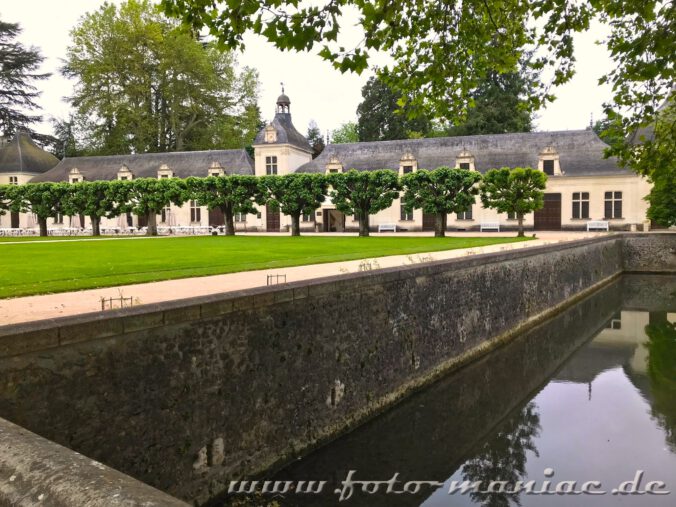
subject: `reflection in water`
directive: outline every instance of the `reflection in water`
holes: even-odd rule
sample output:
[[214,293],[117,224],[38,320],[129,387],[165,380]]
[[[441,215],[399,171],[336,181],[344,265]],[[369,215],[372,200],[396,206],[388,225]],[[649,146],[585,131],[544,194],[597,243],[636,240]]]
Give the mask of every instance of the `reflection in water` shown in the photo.
[[[534,442],[540,428],[540,419],[534,403],[530,402],[514,415],[507,419],[490,441],[485,442],[481,447],[478,454],[466,461],[461,471],[464,480],[472,482],[479,482],[483,485],[487,485],[492,481],[503,481],[508,485],[514,485],[525,479],[527,455],[526,450],[538,455]],[[502,491],[487,493],[485,487],[480,491],[471,491],[470,498],[477,503],[491,507],[509,507],[510,501],[517,505],[521,505],[519,492],[511,486]]]
[[[676,506],[676,330],[676,293],[676,277],[630,275],[605,288],[510,343],[409,398],[372,421],[269,477],[278,480],[327,480],[324,495],[279,494],[272,500],[283,507],[340,505],[374,507],[466,507],[485,505],[493,507],[524,506],[633,506]],[[664,481],[671,495],[620,496],[609,494],[592,497],[473,492],[449,495],[449,485],[454,482],[533,481],[541,487],[546,469],[552,469],[551,481],[599,481],[609,490],[643,470],[646,479]],[[423,488],[416,494],[354,494],[348,502],[338,503],[334,490],[351,470],[356,470],[359,479],[386,480],[399,472],[401,482],[417,480],[438,481],[444,486]],[[252,505],[267,505],[259,498]]]
[[[648,350],[648,372],[652,397],[652,413],[664,429],[672,451],[676,453],[676,323],[668,322],[664,313],[664,320],[649,324],[645,329],[648,339],[646,346]],[[651,314],[651,322],[657,320]]]

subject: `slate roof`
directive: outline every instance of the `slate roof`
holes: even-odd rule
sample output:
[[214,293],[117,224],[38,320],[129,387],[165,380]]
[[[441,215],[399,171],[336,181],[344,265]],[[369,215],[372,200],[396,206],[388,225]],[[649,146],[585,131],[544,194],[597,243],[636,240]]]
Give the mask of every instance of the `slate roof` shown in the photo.
[[540,152],[552,145],[558,152],[563,176],[589,176],[623,174],[633,174],[630,170],[620,168],[614,158],[605,159],[603,155],[606,144],[591,130],[501,134],[387,141],[341,144],[329,144],[318,158],[299,167],[296,172],[324,172],[330,159],[335,156],[346,170],[353,168],[360,170],[392,169],[398,171],[401,158],[409,152],[415,157],[419,168],[432,169],[444,165],[454,167],[458,154],[467,149],[474,157],[476,170],[483,173],[492,168],[527,166],[537,168]]
[[87,181],[116,179],[118,171],[125,164],[135,177],[151,177],[156,178],[160,168],[164,163],[171,169],[176,177],[183,178],[191,176],[207,176],[209,169],[213,162],[219,162],[224,169],[226,174],[239,174],[254,175],[254,161],[244,149],[234,149],[232,150],[218,150],[138,154],[106,156],[73,157],[64,159],[55,167],[49,171],[32,179],[31,182],[52,181],[68,181],[70,169],[77,168]]
[[274,143],[265,143],[265,129],[262,129],[257,135],[254,141],[253,145],[266,144],[285,144],[287,143],[310,153],[313,151],[306,138],[296,130],[292,122],[290,113],[277,112],[271,124],[275,129],[277,134],[277,141]]
[[0,149],[0,173],[45,173],[59,163],[59,159],[36,145],[28,133],[24,132],[19,132],[10,142]]

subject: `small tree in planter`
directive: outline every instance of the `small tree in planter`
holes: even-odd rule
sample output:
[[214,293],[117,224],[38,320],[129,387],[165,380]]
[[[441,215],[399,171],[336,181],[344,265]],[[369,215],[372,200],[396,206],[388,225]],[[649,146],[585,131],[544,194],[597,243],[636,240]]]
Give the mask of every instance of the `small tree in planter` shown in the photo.
[[513,169],[505,168],[489,170],[484,176],[479,189],[482,203],[485,208],[495,208],[498,212],[515,214],[518,221],[518,237],[524,237],[523,221],[524,215],[544,207],[544,191],[546,187],[547,176],[541,171],[527,167],[523,168],[518,167]]
[[344,173],[337,173],[328,175],[328,181],[332,188],[330,195],[337,209],[347,215],[356,215],[359,221],[359,236],[369,236],[370,215],[390,207],[394,199],[398,198],[401,187],[397,173],[391,170],[359,171],[352,169]]
[[43,183],[29,183],[25,185],[13,186],[9,190],[8,197],[11,202],[10,209],[15,212],[30,212],[36,215],[39,226],[40,236],[48,236],[47,223],[47,218],[54,218],[60,213],[64,214],[63,202],[69,190],[69,183],[57,183],[45,182]]
[[223,213],[225,221],[225,235],[235,235],[234,218],[235,213],[251,214],[257,212],[255,204],[263,204],[263,199],[258,180],[255,176],[245,175],[231,175],[229,176],[211,176],[204,178],[191,177],[185,180],[187,196],[187,200],[195,200],[201,205],[207,206],[209,210],[218,209]]
[[421,207],[425,213],[432,213],[436,215],[435,226],[435,237],[441,237],[445,236],[448,214],[466,211],[475,201],[475,197],[478,193],[477,183],[481,180],[481,176],[478,172],[465,169],[454,169],[443,166],[432,171],[420,170],[410,173],[402,177],[403,192],[402,203],[407,212]]
[[300,218],[302,214],[313,214],[325,199],[328,188],[327,178],[323,174],[294,173],[281,176],[265,176],[261,181],[263,187],[266,191],[270,205],[274,208],[279,208],[283,214],[290,215],[292,219],[291,236],[300,236]]

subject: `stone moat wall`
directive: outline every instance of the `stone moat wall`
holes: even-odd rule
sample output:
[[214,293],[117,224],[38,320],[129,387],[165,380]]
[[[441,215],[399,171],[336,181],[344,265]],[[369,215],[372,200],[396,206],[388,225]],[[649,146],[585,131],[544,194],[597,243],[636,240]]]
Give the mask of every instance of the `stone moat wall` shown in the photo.
[[[425,385],[453,367],[470,360],[624,272],[676,272],[676,234],[633,234],[615,235],[567,243],[334,277],[110,312],[0,328],[0,416],[47,439],[74,450],[180,498],[199,504],[221,492],[231,479],[248,476],[289,460],[370,418],[416,388]],[[5,463],[0,472],[12,468]]]

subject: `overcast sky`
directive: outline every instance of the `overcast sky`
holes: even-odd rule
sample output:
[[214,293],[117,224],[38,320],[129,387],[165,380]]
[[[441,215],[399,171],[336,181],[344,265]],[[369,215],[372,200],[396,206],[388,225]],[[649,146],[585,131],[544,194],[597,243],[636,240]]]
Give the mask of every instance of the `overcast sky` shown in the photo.
[[[361,88],[371,74],[341,74],[315,54],[282,53],[260,38],[248,37],[246,50],[239,58],[241,64],[254,67],[259,70],[262,89],[259,103],[264,119],[271,120],[282,80],[291,101],[291,110],[296,127],[305,134],[309,120],[314,119],[324,133],[347,121],[356,120],[356,109],[361,99]],[[19,39],[25,44],[37,46],[46,58],[42,70],[54,73],[49,79],[39,84],[42,94],[39,103],[44,107],[44,117],[67,117],[69,109],[63,98],[72,92],[72,83],[59,75],[58,70],[70,40],[69,31],[85,12],[96,10],[103,0],[26,0],[15,2],[0,0],[0,20],[11,22],[19,22],[24,30]],[[577,74],[572,81],[554,91],[558,99],[546,109],[539,111],[536,121],[536,130],[560,130],[585,128],[589,123],[591,113],[596,120],[601,117],[601,104],[610,99],[610,87],[598,85],[598,78],[610,69],[612,64],[606,49],[593,43],[603,36],[603,27],[596,26],[590,33],[576,35]],[[42,129],[48,131],[52,128],[47,125]]]

